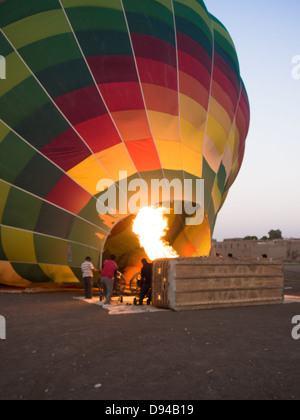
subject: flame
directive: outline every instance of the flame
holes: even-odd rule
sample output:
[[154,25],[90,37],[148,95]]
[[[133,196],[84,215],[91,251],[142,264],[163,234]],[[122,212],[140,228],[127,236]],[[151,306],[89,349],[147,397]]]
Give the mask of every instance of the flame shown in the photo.
[[152,261],[159,258],[178,258],[179,256],[173,248],[163,239],[165,236],[168,229],[168,221],[164,214],[166,209],[162,207],[157,208],[151,207],[141,209],[134,221],[133,226],[133,231],[139,238],[141,247],[143,247],[150,260]]

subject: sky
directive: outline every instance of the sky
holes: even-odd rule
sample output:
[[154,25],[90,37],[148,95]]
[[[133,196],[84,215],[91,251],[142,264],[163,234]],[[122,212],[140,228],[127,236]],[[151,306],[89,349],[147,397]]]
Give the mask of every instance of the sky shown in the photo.
[[[300,0],[205,0],[206,8],[225,25],[234,41],[238,54],[242,76],[249,96],[251,111],[251,123],[246,148],[245,158],[239,175],[231,189],[224,206],[219,214],[214,234],[216,240],[254,235],[260,238],[268,233],[272,229],[280,229],[285,238],[294,237],[300,238],[300,66],[296,67],[300,60]],[[294,57],[296,64],[292,63]]]

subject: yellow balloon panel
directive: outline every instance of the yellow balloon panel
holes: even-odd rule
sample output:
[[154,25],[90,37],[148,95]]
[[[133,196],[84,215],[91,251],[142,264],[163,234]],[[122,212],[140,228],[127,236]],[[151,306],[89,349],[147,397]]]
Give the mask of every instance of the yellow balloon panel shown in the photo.
[[214,208],[214,212],[216,213],[219,206],[221,202],[222,198],[221,192],[220,191],[218,187],[217,177],[212,191],[212,201],[211,206],[212,204]]
[[184,171],[199,178],[201,178],[202,172],[202,153],[196,151],[187,147],[186,147],[183,143],[181,147],[182,159]]
[[6,227],[1,227],[1,239],[3,248],[7,258],[11,261],[18,262],[34,263],[37,262],[34,246],[34,242],[33,233],[29,232]]
[[209,111],[210,116],[212,116],[220,125],[224,131],[227,138],[229,137],[232,127],[233,122],[231,121],[229,116],[225,109],[221,106],[219,102],[214,99],[212,96],[211,99]]
[[180,141],[179,124],[179,120],[178,116],[170,115],[169,114],[152,111],[148,111],[148,114],[152,132],[154,139],[158,139],[167,141],[178,142]]
[[220,156],[222,156],[224,148],[224,144],[225,146],[228,138],[224,129],[220,124],[219,122],[214,119],[211,115],[208,116],[207,129],[207,134],[214,142],[219,152]]
[[10,185],[6,184],[7,183],[0,182],[0,194],[1,198],[0,203],[0,222],[1,224],[2,220],[3,213],[5,209],[5,205],[10,189]]
[[163,168],[170,170],[183,170],[182,163],[178,164],[178,158],[180,155],[180,163],[182,158],[182,151],[180,142],[167,140],[155,139],[157,148]]
[[17,287],[21,287],[23,288],[30,287],[32,283],[18,275],[14,269],[9,261],[0,261],[0,275],[1,283],[5,285]]
[[71,32],[71,28],[66,20],[62,10],[53,10],[28,17],[15,23],[3,28],[4,32],[17,49],[21,48],[38,41],[62,34]]
[[189,122],[197,129],[201,131],[205,126],[207,115],[207,113],[203,106],[194,100],[194,99],[182,94],[180,96],[180,117],[185,120]]
[[71,283],[76,283],[78,280],[73,272],[69,267],[63,266],[50,265],[40,264],[40,268],[41,268],[48,278],[52,279],[54,283],[62,283],[66,284]]
[[207,134],[205,137],[203,151],[203,156],[206,160],[214,172],[217,173],[221,162],[221,157],[219,152],[215,144],[212,140]]
[[3,96],[12,89],[17,86],[23,82],[31,76],[30,71],[24,66],[16,52],[13,52],[6,57],[6,64],[7,68],[11,70],[9,74],[9,78],[6,79],[5,84],[1,82],[0,96]]

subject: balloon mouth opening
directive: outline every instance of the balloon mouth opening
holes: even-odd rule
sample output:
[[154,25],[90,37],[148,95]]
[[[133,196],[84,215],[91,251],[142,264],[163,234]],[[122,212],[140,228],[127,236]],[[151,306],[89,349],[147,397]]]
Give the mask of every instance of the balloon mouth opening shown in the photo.
[[141,260],[145,258],[149,261],[153,261],[160,258],[168,258],[209,256],[211,249],[211,231],[207,216],[204,211],[202,223],[198,224],[187,224],[187,213],[176,214],[174,203],[172,203],[166,207],[165,203],[162,205],[142,208],[138,213],[129,215],[118,222],[113,228],[109,236],[106,240],[102,257],[103,262],[112,253],[117,255],[117,262],[119,267],[123,272],[127,282],[142,268]]

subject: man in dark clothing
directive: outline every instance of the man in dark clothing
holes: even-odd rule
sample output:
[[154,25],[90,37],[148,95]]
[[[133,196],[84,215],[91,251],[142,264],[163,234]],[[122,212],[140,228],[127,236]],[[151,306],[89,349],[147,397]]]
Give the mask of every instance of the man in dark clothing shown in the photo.
[[141,271],[142,283],[140,294],[140,296],[139,305],[143,305],[143,300],[151,288],[152,284],[152,264],[148,263],[146,259],[142,260],[143,267]]

